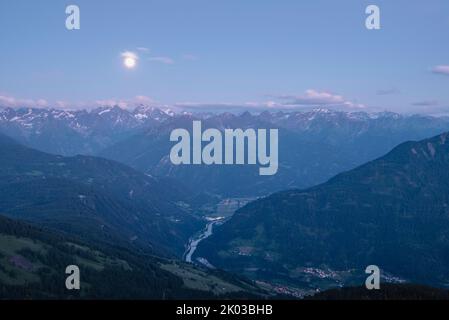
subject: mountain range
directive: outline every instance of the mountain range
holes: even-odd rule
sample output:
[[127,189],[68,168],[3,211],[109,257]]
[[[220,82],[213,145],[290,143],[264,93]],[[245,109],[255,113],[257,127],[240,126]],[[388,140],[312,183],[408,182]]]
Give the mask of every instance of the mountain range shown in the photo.
[[[262,196],[289,188],[305,188],[324,182],[336,174],[353,168],[382,155],[398,144],[408,140],[419,140],[449,130],[449,118],[440,118],[417,115],[409,116],[386,112],[380,113],[350,112],[336,111],[322,108],[309,111],[273,112],[231,114],[173,112],[172,110],[141,105],[131,110],[114,107],[102,107],[88,111],[84,110],[70,111],[66,110],[22,108],[17,109],[7,108],[0,109],[0,131],[21,143],[44,152],[69,156],[81,154],[99,156],[123,163],[137,170],[154,176],[174,178],[183,183],[185,187],[200,193],[223,197]],[[202,120],[203,128],[216,128],[222,131],[227,128],[279,128],[279,172],[274,176],[259,177],[257,166],[242,165],[238,166],[175,166],[169,160],[169,151],[173,144],[169,139],[170,132],[178,127],[191,131],[193,120]]]
[[[180,115],[172,117],[157,125],[123,140],[103,150],[100,155],[126,164],[138,170],[158,176],[165,176],[175,178],[184,182],[195,190],[227,197],[265,196],[273,192],[293,188],[305,188],[324,182],[338,173],[351,169],[383,155],[397,145],[405,141],[421,139],[449,130],[449,122],[447,118],[436,118],[421,116],[403,116],[392,113],[369,114],[332,111],[325,109],[317,109],[309,112],[286,112],[252,114],[248,112],[238,115],[227,113],[202,117],[195,114]],[[221,131],[227,128],[237,129],[260,128],[275,128],[279,130],[279,169],[276,175],[260,177],[257,166],[246,165],[232,166],[177,166],[170,163],[169,152],[172,144],[168,143],[170,133],[173,129],[182,128],[192,131],[192,121],[201,119],[203,128],[215,128]]]
[[162,109],[140,105],[131,111],[123,109],[117,106],[113,107],[100,107],[93,110],[67,110],[32,108],[0,108],[0,131],[12,137],[19,142],[39,150],[50,153],[71,156],[79,154],[92,155],[120,140],[139,132],[143,128],[150,127],[169,118],[174,114],[168,109]]

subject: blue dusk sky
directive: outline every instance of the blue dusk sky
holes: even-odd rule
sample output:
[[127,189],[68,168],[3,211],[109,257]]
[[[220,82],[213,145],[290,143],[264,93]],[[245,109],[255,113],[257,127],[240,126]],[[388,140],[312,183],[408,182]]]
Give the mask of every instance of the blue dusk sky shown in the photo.
[[[221,109],[285,109],[300,110],[319,106],[339,109],[437,114],[449,113],[449,1],[445,0],[371,0],[269,0],[74,0],[70,1],[52,0],[0,0],[0,105],[17,107],[24,106],[79,108],[118,103],[125,106],[141,102],[157,105],[168,105],[200,110]],[[368,30],[365,26],[365,9],[370,3],[380,7],[381,30]],[[73,4],[80,8],[81,29],[69,31],[65,26],[65,7]],[[125,52],[134,54],[138,61],[134,68],[126,68],[122,59]]]

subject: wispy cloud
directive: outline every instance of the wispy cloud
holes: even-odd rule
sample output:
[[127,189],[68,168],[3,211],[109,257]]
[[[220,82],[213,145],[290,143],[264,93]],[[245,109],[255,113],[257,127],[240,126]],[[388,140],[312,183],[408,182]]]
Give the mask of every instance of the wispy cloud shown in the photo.
[[423,101],[418,101],[411,104],[414,106],[435,106],[439,105],[439,102],[435,100],[427,100]]
[[23,108],[53,108],[70,110],[89,109],[100,107],[109,107],[118,106],[124,109],[132,109],[139,105],[156,106],[160,106],[159,103],[150,97],[143,95],[138,95],[134,97],[125,99],[110,98],[91,101],[78,101],[78,102],[63,100],[50,101],[43,99],[26,99],[18,98],[2,94],[0,94],[0,107]]
[[146,53],[149,53],[150,51],[150,49],[146,47],[137,47],[136,49],[139,51]]
[[438,65],[440,66],[435,66],[432,70],[433,73],[438,74],[445,75],[449,76],[449,65]]
[[388,88],[386,89],[381,89],[377,90],[376,94],[379,95],[393,95],[398,94],[401,92],[396,88]]
[[[171,65],[175,63],[174,59],[171,58],[166,56],[151,56],[150,51],[150,49],[146,47],[137,47],[136,50],[140,52],[142,56],[142,60],[146,59],[147,61]],[[135,60],[139,60],[139,56],[136,52],[132,51],[125,51],[121,53],[121,55],[124,59],[129,58],[131,58]]]
[[149,61],[161,63],[166,64],[170,64],[170,65],[175,63],[176,62],[172,59],[168,57],[158,56],[160,57],[152,57],[148,58]]
[[174,103],[174,108],[181,109],[199,111],[217,112],[224,111],[248,110],[249,109],[254,110],[258,110],[267,109],[268,106],[264,103],[237,103],[215,102],[208,103],[186,102],[182,102],[178,103]]
[[296,96],[294,95],[285,95],[277,96],[275,97],[283,101],[282,105],[285,106],[295,107],[310,106],[339,107],[356,108],[365,108],[365,105],[355,102],[351,101],[340,95],[336,94],[326,91],[320,91],[312,89],[308,89],[304,94]]
[[5,95],[0,95],[0,106],[5,107],[19,108],[22,107],[32,107],[43,108],[48,107],[49,104],[47,100],[43,99],[30,99],[16,98],[11,96]]
[[246,102],[237,102],[233,103],[221,102],[200,103],[198,102],[182,102],[165,105],[160,103],[145,95],[138,95],[132,98],[110,98],[78,102],[59,100],[52,102],[42,99],[19,99],[5,95],[0,95],[0,106],[9,107],[52,107],[60,109],[91,109],[99,107],[109,107],[118,106],[124,109],[132,109],[139,105],[156,106],[164,106],[180,110],[188,110],[218,112],[251,110],[255,111],[272,110],[285,110],[306,109],[314,107],[334,107],[332,108],[343,110],[364,108],[364,105],[353,102],[346,99],[342,96],[322,91],[312,90],[308,90],[302,95],[293,95],[271,96],[274,98],[266,101]]
[[192,54],[184,54],[183,56],[182,54],[182,58],[183,60],[192,61],[197,61],[198,59],[198,57]]
[[129,99],[112,99],[98,100],[93,103],[94,107],[99,107],[97,106],[106,107],[110,107],[119,106],[120,108],[127,109],[132,109],[140,105],[158,105],[158,104],[155,100],[150,97],[143,95],[138,95],[134,97]]
[[327,107],[342,110],[356,110],[367,107],[365,105],[348,100],[342,96],[323,91],[319,91],[310,89],[306,91],[303,95],[278,95],[276,96],[270,95],[273,99],[268,101],[260,102],[230,103],[226,103],[222,102],[218,103],[201,103],[187,102],[174,104],[177,107],[183,109],[207,111],[254,110],[260,111],[265,110],[286,110],[305,109],[317,107]]
[[154,104],[157,102],[152,98],[147,96],[141,95],[137,95],[133,100],[134,103],[143,104]]

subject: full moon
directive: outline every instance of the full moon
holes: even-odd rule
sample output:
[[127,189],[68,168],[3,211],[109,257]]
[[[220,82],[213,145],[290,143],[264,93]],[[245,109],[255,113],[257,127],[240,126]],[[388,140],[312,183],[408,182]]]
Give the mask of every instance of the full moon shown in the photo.
[[132,57],[125,57],[123,62],[126,68],[131,69],[135,67],[136,65],[136,59],[135,59]]

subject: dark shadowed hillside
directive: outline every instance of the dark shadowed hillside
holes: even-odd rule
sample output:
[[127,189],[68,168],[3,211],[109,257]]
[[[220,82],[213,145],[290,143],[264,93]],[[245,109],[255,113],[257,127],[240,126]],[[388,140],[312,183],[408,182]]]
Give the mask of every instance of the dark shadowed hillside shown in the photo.
[[187,201],[187,195],[179,190],[173,182],[160,181],[118,163],[104,159],[84,156],[66,157],[47,154],[22,146],[4,136],[0,136],[0,212],[8,216],[36,223],[55,229],[77,234],[92,239],[107,241],[122,241],[126,243],[133,243],[149,248],[182,254],[185,242],[201,225],[191,214]]
[[395,284],[385,284],[378,290],[368,290],[364,287],[351,287],[328,290],[306,298],[308,300],[449,300],[449,291],[425,286],[406,284],[401,285]]
[[449,134],[445,133],[436,137],[418,142],[408,142],[401,144],[385,156],[348,172],[338,175],[322,185],[308,189],[281,192],[249,204],[238,211],[230,221],[217,230],[215,234],[200,244],[196,255],[207,258],[213,265],[249,274],[256,278],[281,279],[300,285],[324,287],[352,283],[362,283],[366,266],[373,264],[380,266],[385,281],[407,281],[444,286],[448,286],[449,272],[449,153]]
[[[69,237],[0,216],[0,299],[71,299],[75,298],[116,299],[152,299],[257,298],[261,298],[265,293],[249,281],[218,271],[208,271],[177,261],[160,258],[140,252],[127,250],[116,246],[87,244],[73,237]],[[65,286],[66,275],[65,270],[70,264],[79,266],[81,280],[80,291],[67,290]]]

